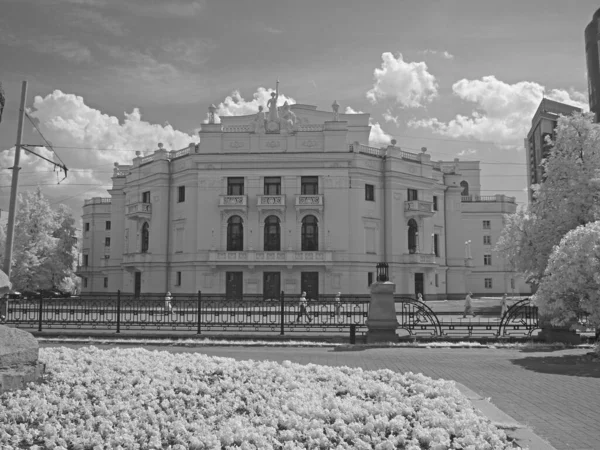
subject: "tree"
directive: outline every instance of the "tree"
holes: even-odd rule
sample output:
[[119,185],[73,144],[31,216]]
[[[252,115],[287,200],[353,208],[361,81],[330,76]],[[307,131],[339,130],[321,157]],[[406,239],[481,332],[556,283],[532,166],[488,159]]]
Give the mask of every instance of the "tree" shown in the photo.
[[559,118],[556,130],[556,138],[549,156],[542,163],[545,179],[541,185],[535,187],[535,201],[528,208],[522,209],[507,218],[505,227],[495,249],[517,270],[524,274],[527,281],[539,285],[543,282],[547,265],[553,249],[569,231],[600,218],[600,206],[598,202],[600,195],[600,126],[593,123],[591,115],[575,114],[571,116]]
[[589,312],[588,323],[592,325],[600,326],[600,220],[580,226],[568,232],[554,249],[549,259],[543,282],[533,298],[539,309],[541,315],[550,317],[553,325],[562,325],[576,320],[579,312]]
[[19,207],[15,224],[15,234],[11,275],[11,280],[14,289],[34,289],[58,287],[68,278],[73,277],[73,268],[76,255],[75,250],[76,242],[73,238],[75,234],[74,221],[67,209],[63,206],[56,212],[52,210],[49,203],[39,188],[34,192],[28,192],[19,195]]

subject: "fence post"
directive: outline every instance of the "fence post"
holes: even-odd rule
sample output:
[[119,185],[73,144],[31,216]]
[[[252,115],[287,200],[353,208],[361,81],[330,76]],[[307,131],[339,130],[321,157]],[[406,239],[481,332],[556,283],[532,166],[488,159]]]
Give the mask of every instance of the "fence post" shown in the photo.
[[350,327],[350,344],[355,344],[356,342],[356,326],[355,324],[351,324]]
[[197,294],[197,334],[201,334],[201,291],[199,290]]
[[38,332],[41,332],[42,330],[42,322],[43,302],[43,296],[40,296],[39,302],[38,319]]
[[116,333],[120,333],[121,319],[121,292],[119,289],[117,292],[117,328]]
[[284,292],[282,289],[280,296],[280,335],[284,336]]

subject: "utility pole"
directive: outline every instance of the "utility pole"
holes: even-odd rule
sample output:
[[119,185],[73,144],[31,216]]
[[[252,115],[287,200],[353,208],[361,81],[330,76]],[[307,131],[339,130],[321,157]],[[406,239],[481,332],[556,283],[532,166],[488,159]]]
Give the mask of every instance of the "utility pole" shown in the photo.
[[22,85],[20,109],[19,112],[17,138],[16,144],[11,187],[11,191],[7,229],[7,238],[5,252],[4,271],[10,280],[15,222],[17,205],[18,183],[21,146],[22,144],[23,125],[25,113],[25,106],[27,91],[27,81],[23,81]]

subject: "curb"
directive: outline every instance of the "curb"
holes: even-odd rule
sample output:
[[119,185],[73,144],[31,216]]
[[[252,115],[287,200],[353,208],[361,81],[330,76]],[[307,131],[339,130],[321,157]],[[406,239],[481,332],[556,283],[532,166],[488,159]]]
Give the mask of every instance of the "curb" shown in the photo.
[[462,394],[466,396],[475,408],[488,418],[494,426],[501,429],[521,447],[530,450],[557,450],[551,444],[534,433],[532,429],[525,425],[519,423],[513,418],[495,406],[491,402],[465,386],[455,381],[455,384]]

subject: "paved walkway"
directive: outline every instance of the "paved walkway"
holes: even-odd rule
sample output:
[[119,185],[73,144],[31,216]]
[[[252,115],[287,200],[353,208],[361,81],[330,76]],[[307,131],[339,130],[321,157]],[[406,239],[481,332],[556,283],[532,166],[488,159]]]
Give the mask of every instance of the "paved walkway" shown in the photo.
[[[582,363],[577,358],[591,350],[565,350],[549,352],[525,352],[516,350],[486,349],[361,348],[343,350],[331,348],[202,347],[182,347],[144,346],[149,349],[167,350],[174,353],[197,352],[213,356],[231,357],[240,360],[270,360],[280,362],[286,360],[304,364],[313,363],[322,365],[359,367],[369,370],[385,368],[400,372],[421,372],[427,376],[457,381],[484,398],[491,398],[491,402],[501,410],[521,423],[531,428],[537,435],[546,440],[558,450],[600,450],[600,364],[591,362]],[[42,344],[42,346],[55,346],[59,344]]]

